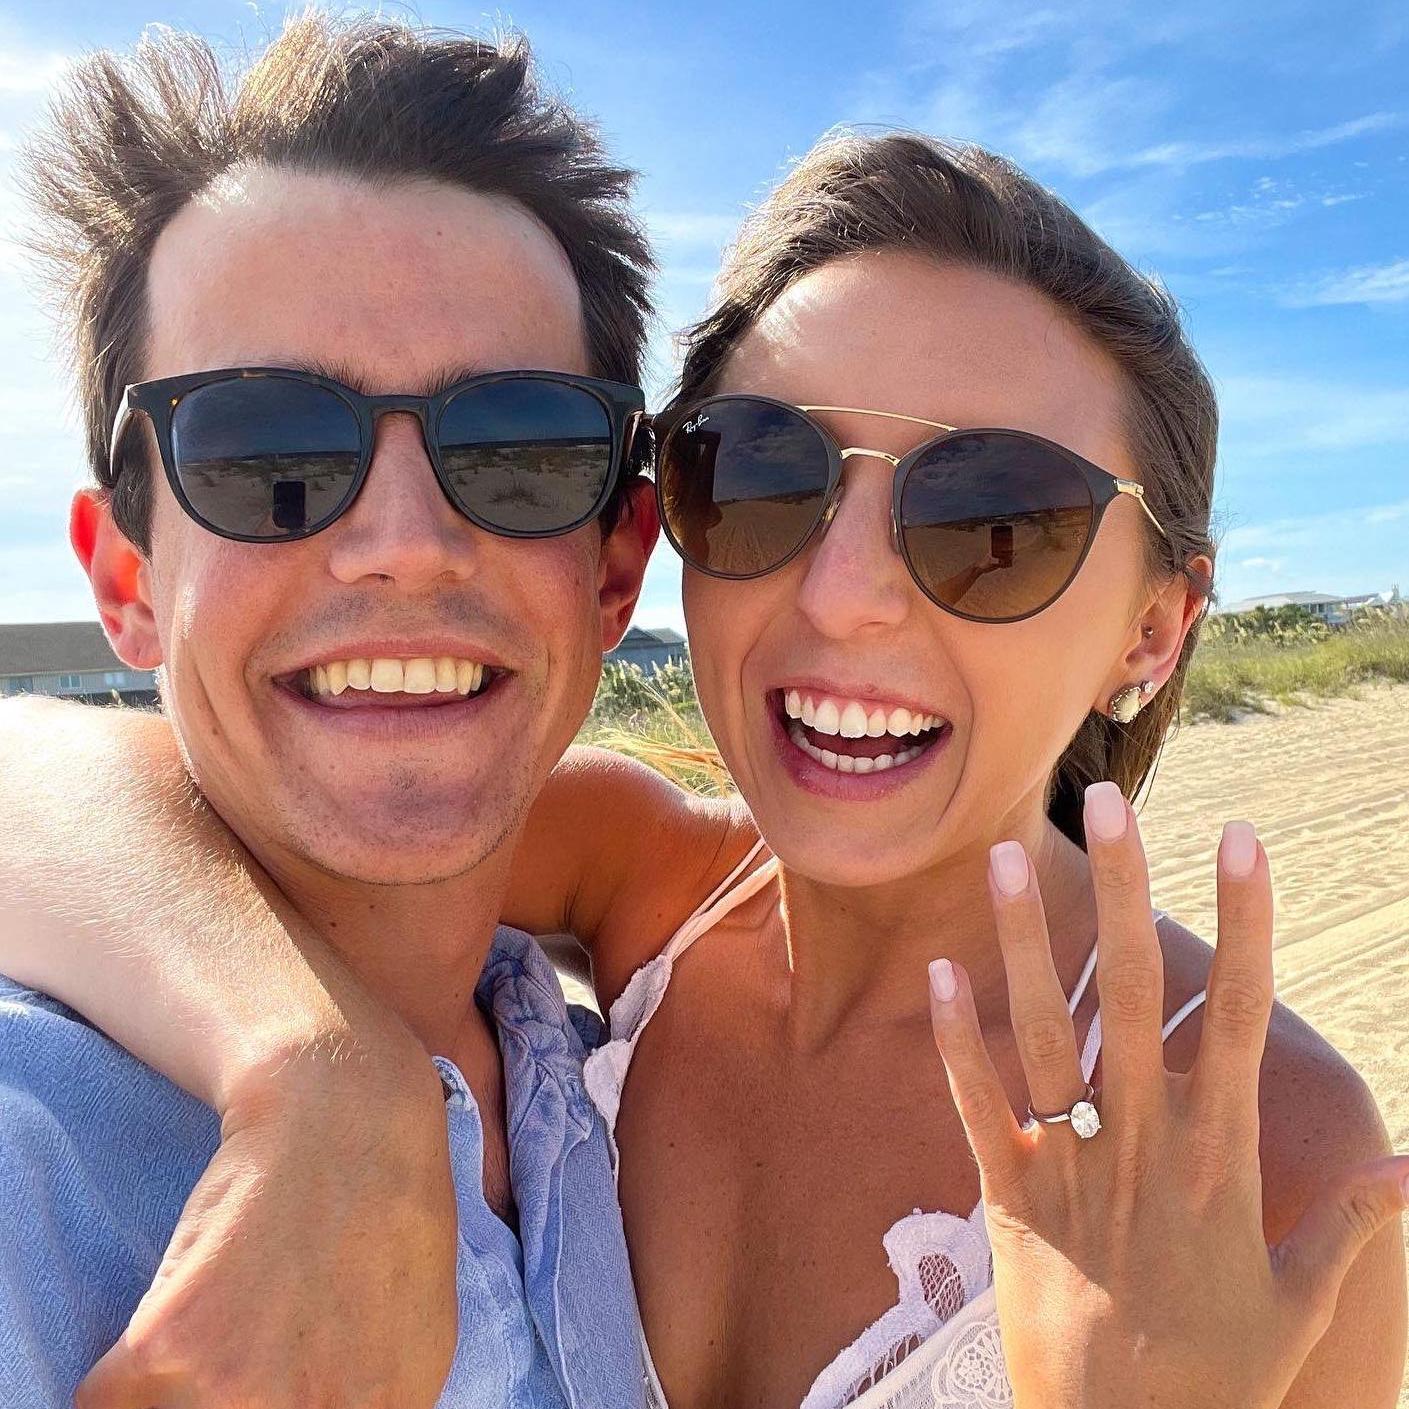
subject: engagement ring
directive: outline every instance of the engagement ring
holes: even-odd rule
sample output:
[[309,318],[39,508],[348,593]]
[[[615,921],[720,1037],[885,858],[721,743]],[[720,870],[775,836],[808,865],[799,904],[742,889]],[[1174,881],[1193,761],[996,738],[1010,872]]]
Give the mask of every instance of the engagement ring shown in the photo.
[[1039,1114],[1028,1105],[1028,1120],[1046,1124],[1069,1123],[1082,1140],[1093,1138],[1101,1128],[1101,1121],[1095,1103],[1095,1089],[1088,1083],[1083,1096],[1074,1103],[1069,1110],[1050,1115]]

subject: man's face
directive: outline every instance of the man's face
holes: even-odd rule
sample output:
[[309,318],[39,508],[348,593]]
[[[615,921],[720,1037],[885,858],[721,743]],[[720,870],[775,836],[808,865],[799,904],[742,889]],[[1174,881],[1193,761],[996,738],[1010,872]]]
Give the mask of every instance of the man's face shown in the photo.
[[[213,536],[184,515],[157,471],[150,568],[143,574],[166,672],[164,699],[201,790],[249,845],[276,869],[282,853],[346,878],[408,884],[452,876],[477,864],[511,835],[590,705],[609,619],[602,534],[595,524],[554,540],[512,541],[481,532],[453,509],[439,488],[413,416],[393,413],[380,418],[369,476],[357,502],[329,529],[293,544],[242,544]],[[147,379],[216,367],[314,365],[367,393],[427,392],[470,372],[512,368],[589,372],[579,291],[562,247],[517,204],[427,182],[380,190],[351,179],[256,169],[226,182],[179,213],[158,241],[150,266]],[[307,670],[328,662],[375,658],[403,661],[428,658],[488,664],[492,684],[478,696],[357,693],[310,699]]]

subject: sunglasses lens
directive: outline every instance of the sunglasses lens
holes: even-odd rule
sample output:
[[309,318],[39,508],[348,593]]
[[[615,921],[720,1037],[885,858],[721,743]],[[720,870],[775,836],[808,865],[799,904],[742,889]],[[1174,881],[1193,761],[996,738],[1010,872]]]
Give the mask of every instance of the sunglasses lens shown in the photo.
[[355,481],[360,455],[359,421],[350,406],[330,390],[305,382],[276,377],[248,377],[208,383],[185,395],[172,412],[171,435],[175,473],[192,510],[215,532],[271,542],[304,533],[334,515],[344,503]]
[[912,467],[904,483],[901,498],[901,524],[907,559],[922,588],[938,603],[971,618],[1004,622],[1033,614],[1053,602],[1070,582],[1093,529],[1094,503],[1084,475],[1062,452],[1025,436],[1004,431],[949,436]]
[[719,576],[743,578],[760,574],[780,566],[809,538],[824,508],[830,469],[828,450],[820,434],[804,417],[788,408],[753,399],[723,397],[707,403],[668,432],[658,456],[658,485],[663,520],[682,556],[693,567]]
[[494,529],[543,537],[564,532],[582,524],[600,505],[609,481],[613,457],[612,425],[607,407],[585,388],[526,377],[479,384],[455,396],[443,410],[437,431],[441,464],[453,494],[462,509]]

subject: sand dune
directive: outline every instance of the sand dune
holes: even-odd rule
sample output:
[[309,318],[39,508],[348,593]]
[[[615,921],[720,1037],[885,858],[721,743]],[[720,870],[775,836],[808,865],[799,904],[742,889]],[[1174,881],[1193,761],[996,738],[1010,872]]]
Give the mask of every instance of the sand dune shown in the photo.
[[[1212,941],[1217,928],[1213,894],[1214,858],[1221,822],[1238,816],[1257,825],[1272,864],[1278,907],[1276,970],[1279,996],[1348,1057],[1373,1088],[1397,1151],[1409,1152],[1409,686],[1367,688],[1361,696],[1250,718],[1236,725],[1199,725],[1172,740],[1141,816],[1156,902]],[[1409,1409],[1407,1378],[1399,1409]]]

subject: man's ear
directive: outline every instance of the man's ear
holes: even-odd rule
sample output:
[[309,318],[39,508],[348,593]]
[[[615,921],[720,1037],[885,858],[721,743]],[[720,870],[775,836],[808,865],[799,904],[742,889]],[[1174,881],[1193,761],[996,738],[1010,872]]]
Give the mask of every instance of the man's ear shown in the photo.
[[156,669],[163,661],[151,598],[149,563],[114,523],[109,494],[92,488],[76,492],[70,510],[70,541],[92,585],[102,624],[116,654],[125,664],[137,669]]
[[604,539],[601,552],[598,587],[604,652],[613,649],[624,636],[639,598],[648,561],[659,537],[660,523],[653,483],[639,479],[629,490],[627,501],[612,531]]

